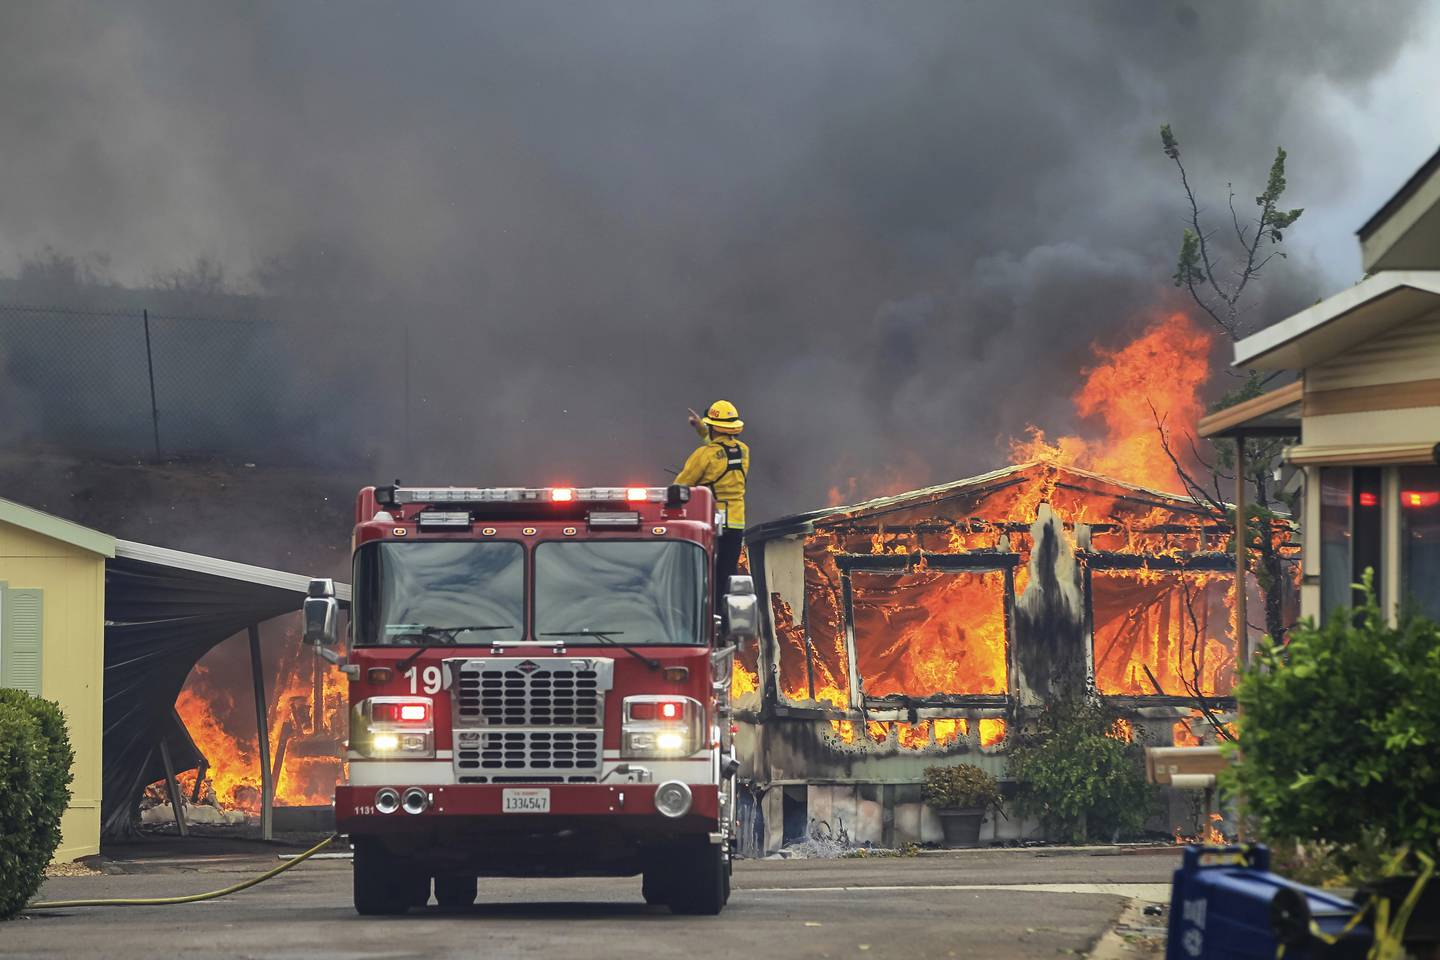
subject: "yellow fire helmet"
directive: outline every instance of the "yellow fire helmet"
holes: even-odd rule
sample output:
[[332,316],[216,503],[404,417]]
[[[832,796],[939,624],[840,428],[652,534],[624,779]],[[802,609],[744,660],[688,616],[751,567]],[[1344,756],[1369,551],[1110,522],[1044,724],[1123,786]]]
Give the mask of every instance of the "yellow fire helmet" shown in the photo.
[[709,407],[706,416],[702,418],[702,422],[713,429],[718,433],[727,434],[738,434],[744,429],[744,422],[740,419],[737,408],[730,402],[726,400],[717,400]]

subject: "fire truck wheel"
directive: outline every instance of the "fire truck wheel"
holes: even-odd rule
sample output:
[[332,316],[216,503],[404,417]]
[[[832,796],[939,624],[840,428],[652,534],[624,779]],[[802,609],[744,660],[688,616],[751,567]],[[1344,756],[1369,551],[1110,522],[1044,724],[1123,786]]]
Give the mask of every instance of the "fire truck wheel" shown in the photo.
[[472,906],[476,899],[478,888],[476,876],[458,874],[437,874],[434,878],[434,890],[436,901],[442,909],[463,909]]
[[725,904],[726,864],[722,845],[702,842],[676,850],[674,881],[670,902],[672,913],[690,915],[719,915]]
[[413,902],[413,890],[408,890],[403,881],[410,879],[409,874],[400,871],[392,858],[375,838],[355,837],[354,842],[353,879],[353,900],[356,911],[362,915],[390,915],[404,913]]
[[642,879],[642,894],[646,903],[650,905],[666,905],[669,901],[670,873],[663,864],[658,864],[644,871]]
[[404,899],[409,907],[425,907],[429,902],[431,885],[429,874],[412,870],[397,875],[395,882],[399,884],[404,891]]

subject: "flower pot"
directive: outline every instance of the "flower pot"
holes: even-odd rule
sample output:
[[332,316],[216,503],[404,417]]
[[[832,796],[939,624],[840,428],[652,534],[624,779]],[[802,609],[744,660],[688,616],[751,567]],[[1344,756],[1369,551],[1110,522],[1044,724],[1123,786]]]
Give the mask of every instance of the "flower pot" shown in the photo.
[[985,808],[943,808],[936,811],[941,821],[944,837],[944,847],[949,848],[966,848],[979,846],[980,829],[985,815]]

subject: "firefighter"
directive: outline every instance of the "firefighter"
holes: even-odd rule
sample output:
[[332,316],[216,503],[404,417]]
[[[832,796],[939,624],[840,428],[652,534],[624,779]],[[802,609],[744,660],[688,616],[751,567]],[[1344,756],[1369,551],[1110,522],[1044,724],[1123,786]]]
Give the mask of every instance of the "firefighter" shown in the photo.
[[717,546],[716,569],[714,586],[715,612],[723,614],[722,599],[727,590],[730,576],[736,573],[743,542],[745,519],[745,490],[750,458],[748,445],[737,438],[745,426],[735,406],[727,400],[716,400],[703,417],[692,409],[688,411],[690,424],[700,435],[704,441],[689,457],[674,481],[680,485],[710,487],[724,518]]

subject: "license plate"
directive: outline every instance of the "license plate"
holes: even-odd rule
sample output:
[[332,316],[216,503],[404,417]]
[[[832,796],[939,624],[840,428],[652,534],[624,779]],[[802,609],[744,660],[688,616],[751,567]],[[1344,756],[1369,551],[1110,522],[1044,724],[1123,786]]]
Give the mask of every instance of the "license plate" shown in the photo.
[[548,813],[550,809],[550,789],[503,789],[502,794],[502,813]]

